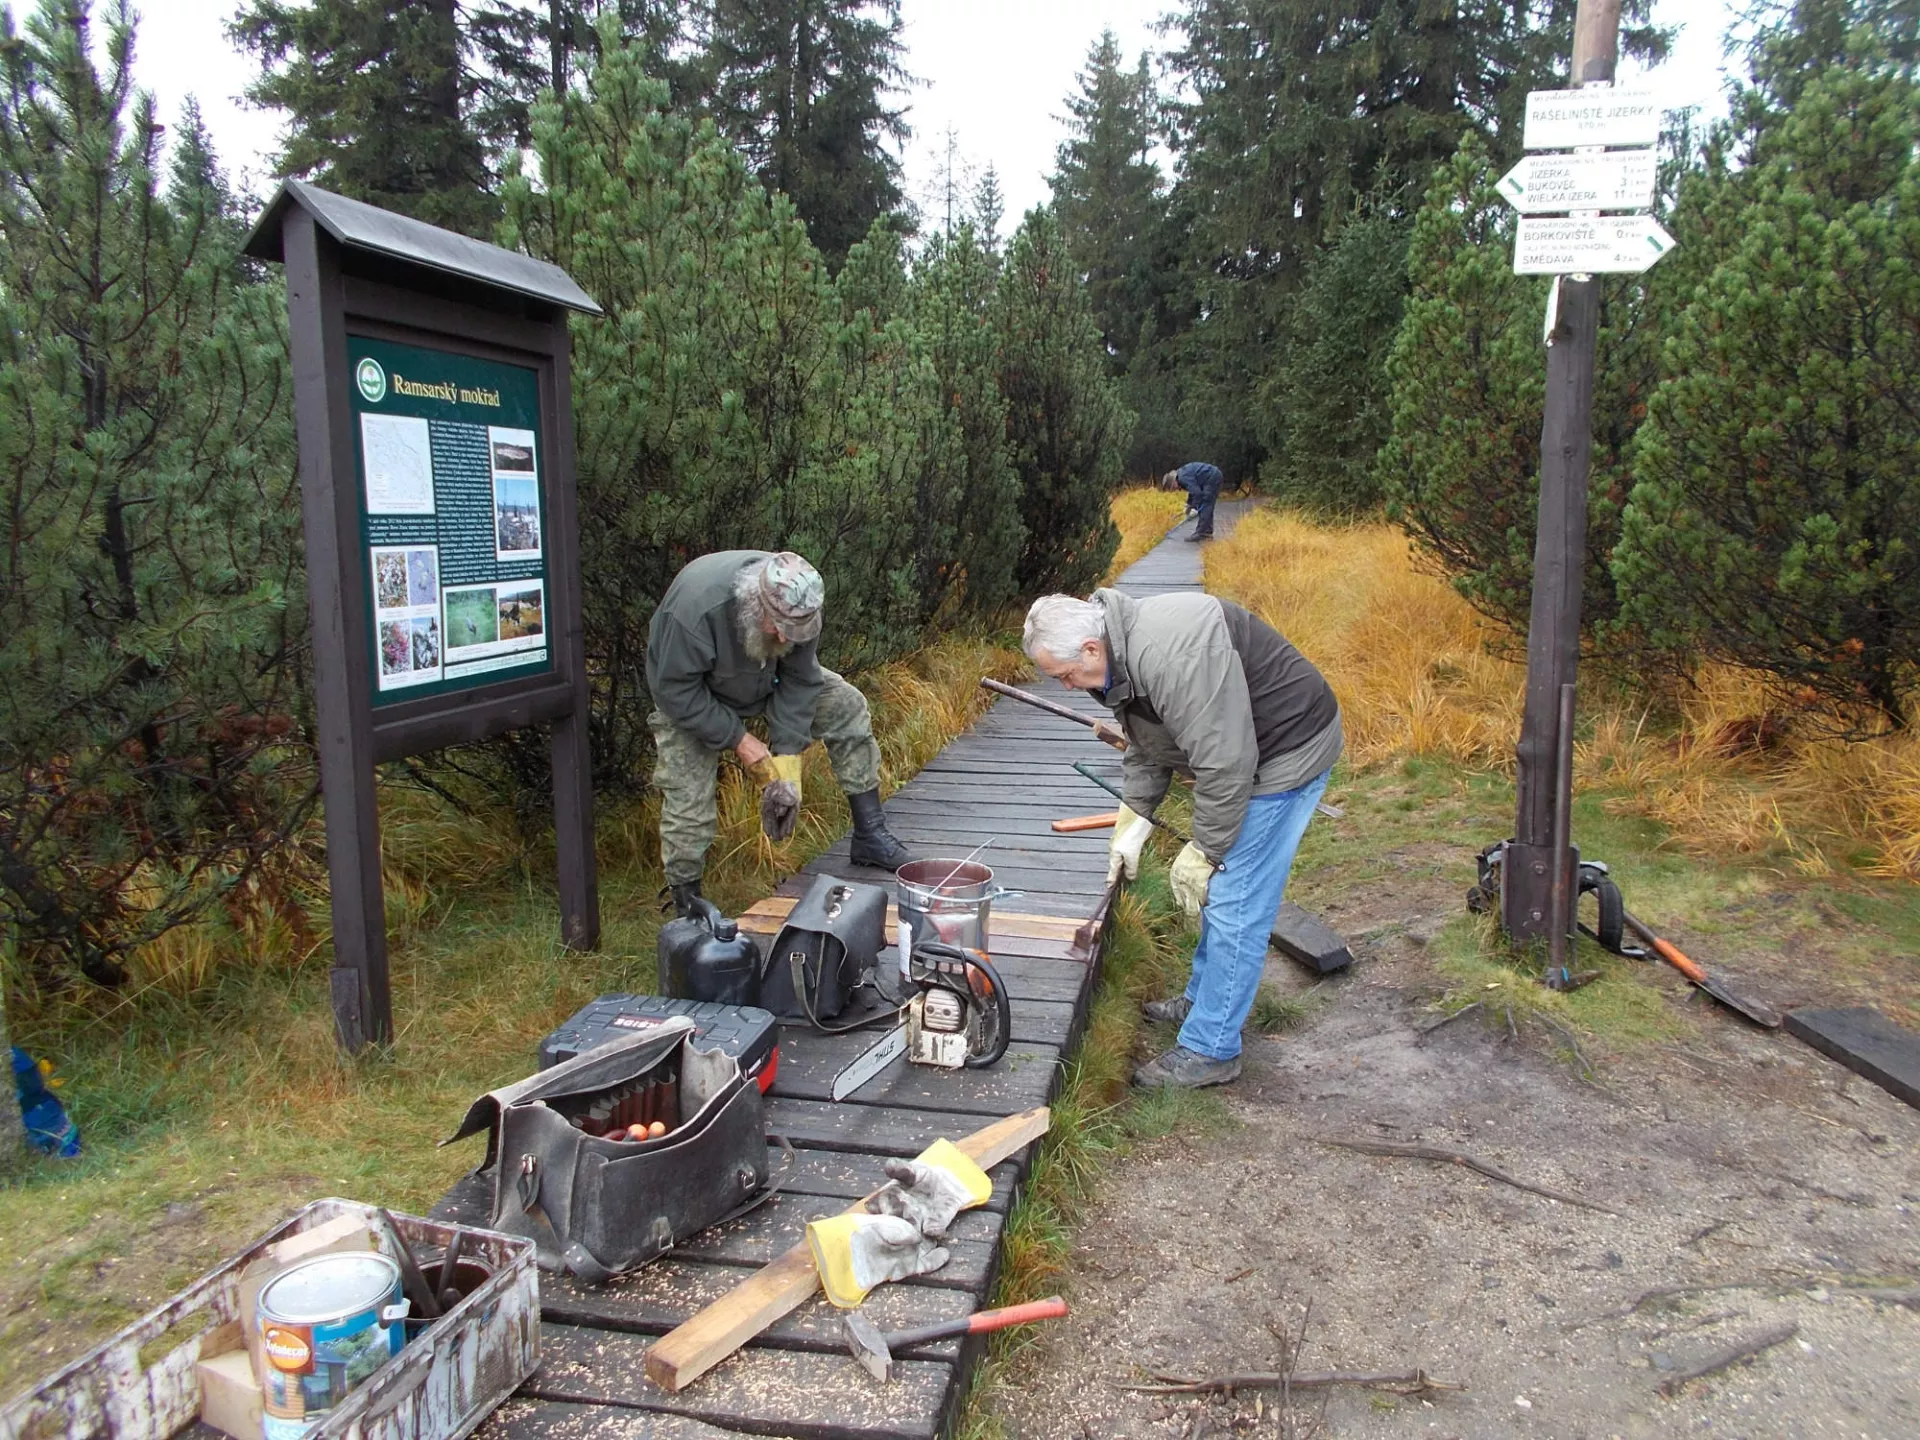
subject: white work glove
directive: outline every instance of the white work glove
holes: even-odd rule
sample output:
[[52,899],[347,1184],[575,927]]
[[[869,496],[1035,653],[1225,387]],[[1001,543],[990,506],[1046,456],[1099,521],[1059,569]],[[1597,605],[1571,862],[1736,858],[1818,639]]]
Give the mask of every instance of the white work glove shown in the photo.
[[807,1238],[825,1292],[832,1304],[842,1308],[854,1308],[878,1284],[936,1271],[947,1262],[951,1252],[925,1237],[911,1221],[898,1216],[848,1213],[808,1223]]
[[869,1198],[868,1207],[873,1213],[897,1216],[911,1221],[927,1238],[943,1239],[959,1211],[983,1204],[991,1195],[992,1181],[973,1160],[943,1138],[913,1160],[888,1160],[883,1167],[892,1182]]
[[1110,841],[1107,880],[1109,885],[1123,875],[1129,882],[1137,879],[1142,852],[1153,827],[1150,820],[1136,813],[1123,803],[1119,808]]
[[1169,880],[1174,897],[1188,915],[1198,917],[1207,902],[1211,880],[1216,868],[1197,845],[1189,841],[1177,855],[1169,871]]

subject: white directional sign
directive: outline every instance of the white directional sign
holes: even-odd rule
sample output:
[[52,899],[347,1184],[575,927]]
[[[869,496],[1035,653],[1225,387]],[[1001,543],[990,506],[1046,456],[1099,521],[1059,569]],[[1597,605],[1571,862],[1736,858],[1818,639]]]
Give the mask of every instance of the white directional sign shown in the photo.
[[1673,239],[1647,215],[1582,218],[1520,218],[1517,223],[1513,266],[1515,273],[1552,275],[1598,273],[1637,273],[1645,271],[1675,245]]
[[1522,215],[1547,214],[1573,211],[1646,209],[1651,204],[1656,176],[1657,160],[1653,150],[1635,149],[1580,155],[1528,155],[1497,183],[1501,193]]
[[1607,146],[1650,146],[1657,143],[1662,109],[1651,90],[1626,88],[1588,88],[1564,90],[1533,91],[1528,93],[1523,145],[1528,150]]

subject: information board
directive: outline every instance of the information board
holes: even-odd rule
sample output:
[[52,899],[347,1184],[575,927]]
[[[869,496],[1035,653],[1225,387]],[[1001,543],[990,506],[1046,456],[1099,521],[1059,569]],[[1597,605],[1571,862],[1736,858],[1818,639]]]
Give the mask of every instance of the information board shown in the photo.
[[348,348],[355,456],[371,624],[373,703],[376,707],[553,671],[548,629],[547,519],[542,470],[538,376],[534,369],[443,351],[349,335]]

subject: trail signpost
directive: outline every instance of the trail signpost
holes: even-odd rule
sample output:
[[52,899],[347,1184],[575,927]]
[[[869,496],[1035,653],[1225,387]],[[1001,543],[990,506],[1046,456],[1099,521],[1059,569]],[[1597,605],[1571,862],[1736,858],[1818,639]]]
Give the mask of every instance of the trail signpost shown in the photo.
[[393,1035],[375,791],[375,763],[546,722],[550,727],[562,940],[569,948],[593,948],[599,929],[588,761],[567,314],[600,308],[557,267],[289,179],[263,215],[244,253],[285,264],[314,657],[315,702],[333,922],[332,998],[339,1044],[353,1052]]
[[1643,210],[1651,206],[1657,175],[1656,155],[1649,148],[1584,154],[1536,154],[1526,156],[1496,184],[1499,191],[1522,215],[1564,214],[1577,211]]
[[1648,269],[1673,247],[1672,237],[1648,215],[1526,218],[1518,220],[1514,252],[1514,271],[1519,274],[1562,275],[1572,273],[1639,273]]
[[1643,273],[1674,245],[1646,211],[1652,200],[1660,108],[1650,91],[1615,87],[1621,0],[1578,0],[1569,90],[1529,93],[1523,141],[1528,150],[1572,150],[1573,154],[1531,155],[1500,181],[1500,192],[1520,211],[1514,254],[1514,271],[1555,277],[1549,309],[1547,373],[1524,711],[1517,752],[1517,808],[1514,836],[1489,852],[1498,857],[1501,927],[1515,940],[1547,940],[1551,952],[1546,982],[1559,989],[1574,983],[1566,962],[1578,890],[1578,856],[1571,839],[1571,764],[1556,761],[1570,756],[1583,582],[1598,300],[1596,273]]

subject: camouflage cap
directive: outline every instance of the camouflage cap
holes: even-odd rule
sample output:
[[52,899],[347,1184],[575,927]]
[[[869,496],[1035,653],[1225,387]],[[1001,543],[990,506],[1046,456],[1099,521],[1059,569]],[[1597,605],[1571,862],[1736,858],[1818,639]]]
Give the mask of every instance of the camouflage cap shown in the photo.
[[796,553],[783,551],[770,556],[762,566],[759,585],[769,618],[787,641],[800,644],[817,637],[821,629],[825,591],[823,579],[812,565]]

